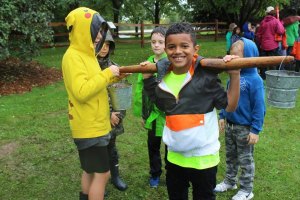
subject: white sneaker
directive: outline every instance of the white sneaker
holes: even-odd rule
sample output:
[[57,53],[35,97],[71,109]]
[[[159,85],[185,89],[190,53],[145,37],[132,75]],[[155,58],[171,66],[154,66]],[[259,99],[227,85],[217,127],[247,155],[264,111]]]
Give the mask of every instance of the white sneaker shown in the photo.
[[246,192],[240,190],[236,195],[232,197],[232,200],[249,200],[253,198],[254,196],[255,195],[251,192],[250,194]]
[[232,185],[228,184],[223,181],[223,182],[220,183],[216,185],[215,189],[213,190],[216,192],[224,192],[228,190],[230,190],[237,189],[237,185],[236,184]]

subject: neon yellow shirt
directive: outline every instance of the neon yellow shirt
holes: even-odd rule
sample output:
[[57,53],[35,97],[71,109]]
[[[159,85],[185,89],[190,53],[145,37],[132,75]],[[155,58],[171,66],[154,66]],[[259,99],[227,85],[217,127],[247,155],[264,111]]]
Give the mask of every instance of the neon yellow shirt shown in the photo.
[[177,98],[182,85],[186,76],[186,74],[181,74],[177,75],[172,72],[174,71],[172,71],[169,73],[163,78],[169,88],[176,97]]

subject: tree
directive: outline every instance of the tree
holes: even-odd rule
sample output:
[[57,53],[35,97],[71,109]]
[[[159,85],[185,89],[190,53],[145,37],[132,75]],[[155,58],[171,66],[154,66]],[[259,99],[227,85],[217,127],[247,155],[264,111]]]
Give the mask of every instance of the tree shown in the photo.
[[162,16],[167,16],[172,13],[173,14],[181,8],[180,4],[180,0],[146,0],[142,1],[136,0],[125,0],[124,5],[124,10],[123,15],[128,18],[132,21],[148,20],[155,24],[160,24],[160,23]]
[[113,16],[112,10],[112,3],[111,1],[103,0],[92,0],[88,1],[84,0],[55,0],[57,1],[55,10],[53,10],[54,16],[55,21],[62,22],[65,18],[68,13],[74,9],[79,7],[81,6],[90,8],[98,12],[104,19],[108,20],[108,19],[112,20]]
[[197,22],[216,19],[228,22],[234,22],[241,26],[248,20],[256,20],[261,18],[264,14],[265,8],[272,5],[272,6],[288,4],[287,0],[187,0],[192,9],[191,15],[194,13],[194,20],[199,21]]
[[[124,0],[112,0],[113,10],[113,22],[115,23],[119,23],[120,11],[121,8],[124,2]],[[116,27],[115,33],[118,34],[118,27]]]
[[0,25],[1,32],[0,37],[0,60],[4,59],[10,56],[14,56],[22,58],[31,59],[34,55],[38,54],[40,49],[41,43],[47,43],[52,41],[52,29],[47,25],[51,20],[53,16],[51,11],[55,6],[55,0],[37,0],[30,3],[24,0],[1,0],[0,15],[1,22]]
[[158,24],[160,23],[161,16],[163,15],[167,15],[173,11],[180,8],[180,1],[178,0],[156,0],[154,1],[149,0],[141,2],[147,12],[147,17],[149,17],[153,23]]

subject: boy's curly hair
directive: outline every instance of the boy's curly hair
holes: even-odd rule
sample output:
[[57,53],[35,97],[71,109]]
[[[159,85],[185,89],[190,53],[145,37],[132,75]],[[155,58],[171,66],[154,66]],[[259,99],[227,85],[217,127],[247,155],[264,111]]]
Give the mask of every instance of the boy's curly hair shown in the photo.
[[190,34],[191,38],[192,41],[195,46],[196,44],[196,34],[194,30],[194,29],[190,23],[184,22],[180,22],[178,23],[172,24],[168,29],[166,33],[166,39],[169,35],[176,34],[180,34],[184,33],[186,34]]
[[153,34],[158,33],[162,35],[163,36],[167,35],[166,34],[166,28],[164,27],[158,26],[160,27],[155,27],[152,31],[150,37],[151,38]]

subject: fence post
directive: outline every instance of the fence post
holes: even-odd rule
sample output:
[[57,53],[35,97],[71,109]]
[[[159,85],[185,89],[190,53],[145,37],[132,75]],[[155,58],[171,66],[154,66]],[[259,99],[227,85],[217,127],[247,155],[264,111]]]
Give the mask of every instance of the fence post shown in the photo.
[[141,48],[144,48],[144,24],[142,20],[141,23]]
[[215,22],[215,40],[214,40],[216,43],[218,36],[218,19],[216,19]]

